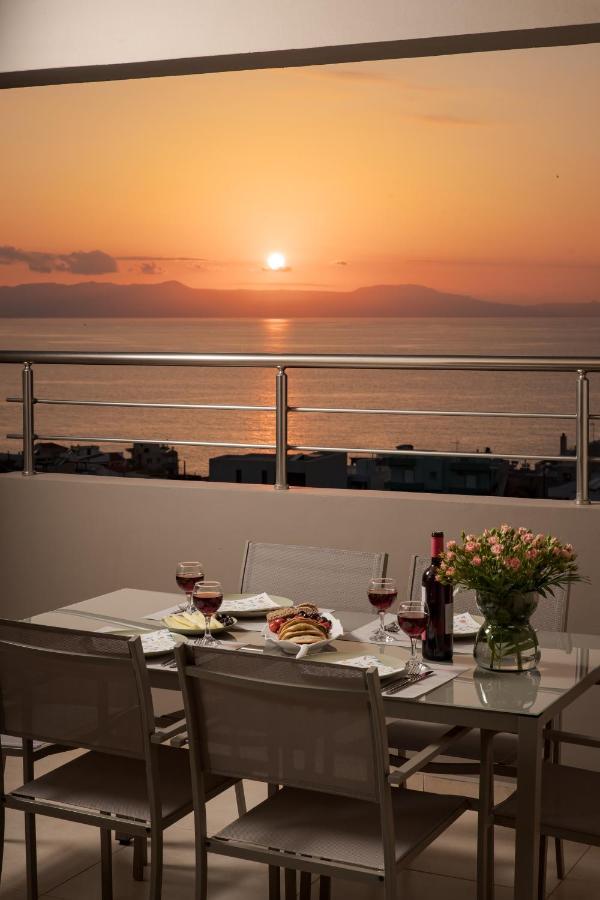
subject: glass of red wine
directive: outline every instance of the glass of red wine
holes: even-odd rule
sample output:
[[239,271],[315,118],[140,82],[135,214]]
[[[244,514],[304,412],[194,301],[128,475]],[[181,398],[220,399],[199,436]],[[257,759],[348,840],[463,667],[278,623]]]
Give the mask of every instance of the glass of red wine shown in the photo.
[[423,670],[422,656],[419,650],[427,625],[429,615],[426,602],[422,599],[411,599],[401,603],[398,610],[398,624],[402,631],[410,638],[411,646],[411,655],[406,665],[407,674],[418,674]]
[[377,629],[373,634],[371,639],[375,642],[384,644],[395,643],[395,639],[392,636],[385,628],[384,622],[386,613],[397,599],[397,588],[395,579],[389,578],[378,578],[370,581],[368,589],[368,598],[372,606],[378,611],[379,617],[377,624]]
[[205,623],[205,630],[203,638],[198,642],[199,646],[218,647],[219,643],[210,632],[212,616],[217,612],[221,605],[223,600],[223,591],[220,582],[216,581],[199,581],[194,585],[192,597],[195,609],[204,615]]
[[186,593],[188,603],[186,611],[189,613],[194,612],[194,606],[192,600],[192,595],[195,583],[204,580],[204,568],[202,563],[197,561],[185,561],[177,563],[176,574],[176,582],[179,588]]

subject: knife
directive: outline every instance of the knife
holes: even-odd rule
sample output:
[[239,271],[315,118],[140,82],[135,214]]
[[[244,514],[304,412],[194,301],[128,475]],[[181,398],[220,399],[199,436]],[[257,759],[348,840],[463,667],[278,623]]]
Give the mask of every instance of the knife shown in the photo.
[[405,678],[392,682],[390,686],[385,686],[382,693],[392,695],[397,693],[405,687],[414,685],[434,674],[433,670],[429,670],[418,675],[406,676]]

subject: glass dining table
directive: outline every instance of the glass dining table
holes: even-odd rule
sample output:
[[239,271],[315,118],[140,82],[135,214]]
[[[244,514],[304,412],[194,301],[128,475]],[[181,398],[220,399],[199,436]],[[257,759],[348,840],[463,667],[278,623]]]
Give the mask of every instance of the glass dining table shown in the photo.
[[[464,667],[453,679],[416,697],[382,693],[387,717],[470,727],[481,732],[482,759],[480,789],[478,839],[478,900],[487,900],[493,894],[492,745],[494,733],[508,732],[518,736],[517,782],[518,788],[514,900],[533,900],[537,897],[541,779],[545,728],[582,694],[600,682],[600,636],[541,632],[539,636],[542,658],[538,669],[527,673],[491,673],[478,668],[468,653],[454,658]],[[35,616],[28,621],[40,624],[93,631],[133,627],[156,629],[160,624],[145,618],[155,610],[179,603],[182,597],[159,592],[125,588],[66,607]],[[153,687],[178,691],[178,674],[168,663],[148,658],[149,679]],[[224,639],[265,652],[264,639],[259,631],[232,632]],[[347,629],[355,629],[371,620],[373,615],[336,611]],[[333,643],[332,649],[347,655],[349,648],[357,654],[375,652],[372,644],[352,643],[341,640]],[[385,646],[385,656],[396,655],[399,661],[408,657],[408,647]]]

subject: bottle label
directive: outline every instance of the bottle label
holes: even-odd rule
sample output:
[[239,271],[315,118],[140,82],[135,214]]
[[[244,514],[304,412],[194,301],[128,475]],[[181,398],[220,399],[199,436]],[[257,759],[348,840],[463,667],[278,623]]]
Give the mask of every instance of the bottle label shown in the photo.
[[445,605],[445,634],[453,634],[453,619],[454,617],[453,610],[454,606],[452,602]]
[[432,535],[431,540],[431,554],[432,558],[438,558],[443,551],[444,547],[444,536],[442,532],[438,534]]

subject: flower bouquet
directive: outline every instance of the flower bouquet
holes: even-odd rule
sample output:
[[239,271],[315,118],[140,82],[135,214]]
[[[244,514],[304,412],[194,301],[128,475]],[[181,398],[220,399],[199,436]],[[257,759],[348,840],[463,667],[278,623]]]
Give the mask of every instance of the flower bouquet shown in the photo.
[[556,589],[583,579],[579,574],[574,550],[570,544],[562,544],[555,537],[534,533],[526,527],[514,528],[505,524],[497,528],[487,529],[480,535],[462,533],[460,542],[448,541],[446,549],[441,555],[441,563],[437,577],[440,582],[476,592],[477,603],[485,619],[476,639],[474,654],[479,665],[492,670],[519,671],[535,668],[540,658],[537,636],[529,621],[537,606],[539,597],[545,598]]

